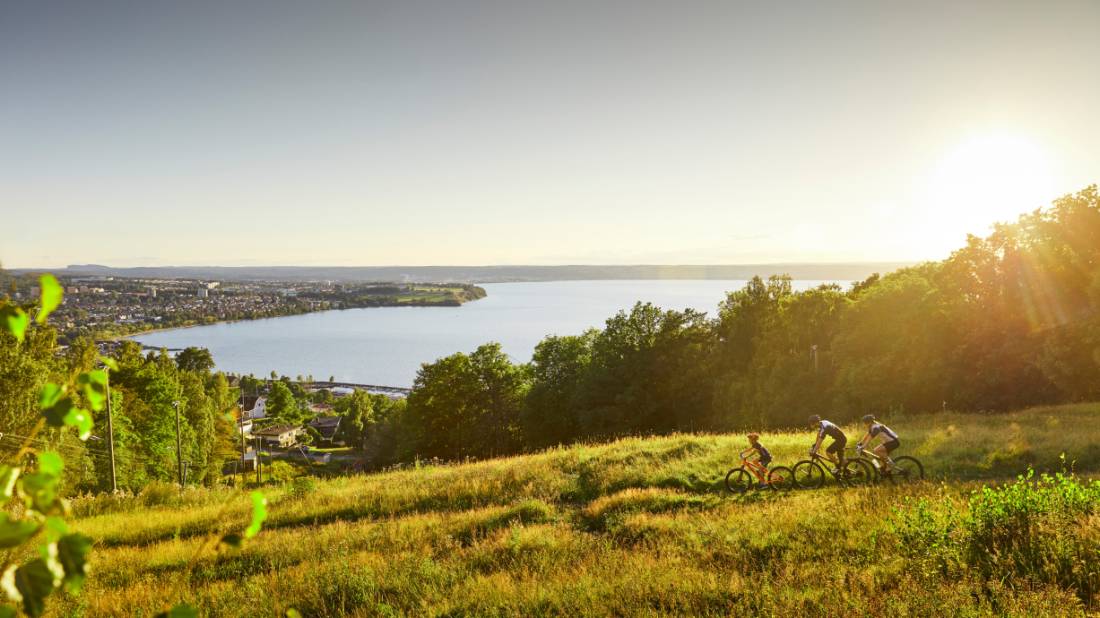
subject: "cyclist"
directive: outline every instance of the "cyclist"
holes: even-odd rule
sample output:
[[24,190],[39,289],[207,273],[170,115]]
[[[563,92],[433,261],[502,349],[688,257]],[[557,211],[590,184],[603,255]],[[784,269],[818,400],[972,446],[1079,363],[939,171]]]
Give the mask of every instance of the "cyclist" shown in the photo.
[[[770,453],[759,441],[759,434],[755,432],[747,434],[749,444],[749,448],[740,452],[739,455],[742,459],[754,458],[766,471],[772,460]],[[765,486],[765,479],[758,479],[760,488]]]
[[889,454],[900,446],[900,441],[897,435],[892,429],[878,421],[873,414],[867,414],[860,419],[867,425],[867,433],[858,444],[857,449],[862,449],[875,439],[879,439],[880,443],[874,447],[872,452],[880,458],[884,466],[884,472],[892,469],[894,463]]
[[837,466],[837,470],[842,470],[845,464],[844,451],[847,441],[847,437],[837,425],[827,420],[823,420],[820,416],[815,414],[809,417],[809,426],[817,431],[816,441],[810,452],[811,456],[817,453],[826,435],[833,440],[826,449],[825,457]]

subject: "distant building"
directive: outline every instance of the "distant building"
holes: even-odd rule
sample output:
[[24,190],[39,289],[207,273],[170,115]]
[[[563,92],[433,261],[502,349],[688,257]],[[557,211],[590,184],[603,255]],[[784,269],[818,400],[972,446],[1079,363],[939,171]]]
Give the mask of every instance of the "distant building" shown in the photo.
[[336,437],[341,423],[342,417],[338,416],[319,416],[309,423],[309,426],[316,430],[321,437],[321,442],[331,445],[337,444]]
[[209,296],[209,289],[208,289],[204,287],[198,289],[198,295],[197,293],[198,298],[208,298]]
[[265,446],[281,448],[288,448],[296,444],[298,439],[302,432],[302,428],[289,425],[278,425],[258,430],[253,432],[253,435],[259,437],[261,441]]
[[251,419],[261,419],[266,417],[266,398],[262,396],[247,396],[242,398],[242,403],[243,417]]
[[147,289],[148,296],[153,299],[157,298],[157,288],[154,286],[149,286]]

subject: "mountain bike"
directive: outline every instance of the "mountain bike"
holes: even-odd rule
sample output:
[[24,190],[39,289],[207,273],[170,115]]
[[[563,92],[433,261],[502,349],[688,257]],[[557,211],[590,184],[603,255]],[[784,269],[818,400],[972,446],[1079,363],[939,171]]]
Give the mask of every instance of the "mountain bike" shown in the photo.
[[815,451],[810,451],[810,459],[800,461],[793,466],[794,482],[797,487],[807,489],[815,489],[824,486],[827,471],[839,484],[847,486],[859,486],[868,485],[875,479],[875,474],[870,465],[861,459],[857,458],[846,458],[844,469],[839,469],[834,463]]
[[776,466],[770,469],[764,466],[758,461],[741,457],[741,467],[732,469],[727,474],[725,478],[725,487],[732,493],[742,494],[751,489],[769,489],[781,491],[787,491],[793,488],[793,471],[785,466]]
[[878,478],[888,480],[893,483],[900,484],[924,480],[924,469],[922,463],[914,457],[905,455],[892,458],[894,465],[887,469],[884,459],[872,451],[863,449],[857,446],[856,451],[857,455],[873,469]]

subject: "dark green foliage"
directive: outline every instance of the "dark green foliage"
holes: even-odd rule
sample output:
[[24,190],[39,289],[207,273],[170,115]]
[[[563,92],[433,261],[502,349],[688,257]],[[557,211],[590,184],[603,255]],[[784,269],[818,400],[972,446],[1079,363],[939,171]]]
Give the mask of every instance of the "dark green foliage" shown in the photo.
[[[609,318],[603,328],[574,336],[549,336],[538,345],[530,365],[514,365],[494,346],[483,346],[471,355],[456,354],[422,366],[404,414],[376,421],[400,446],[385,462],[417,456],[454,458],[500,454],[585,439],[636,433],[800,426],[811,412],[848,422],[868,412],[1017,409],[1039,404],[1072,402],[1100,398],[1100,193],[1095,186],[1056,201],[1052,208],[1025,215],[1014,225],[998,225],[988,238],[974,238],[947,259],[870,277],[845,291],[833,284],[795,293],[788,276],[753,279],[724,299],[714,319],[693,311],[668,311],[643,303]],[[355,437],[369,421],[357,413],[346,430]]]
[[1000,487],[985,487],[971,494],[967,511],[963,514],[948,502],[938,505],[921,499],[898,510],[891,523],[891,530],[898,538],[901,549],[920,574],[927,576],[954,577],[963,573],[976,574],[984,579],[1004,582],[1011,586],[1025,587],[1032,584],[1053,584],[1075,591],[1084,603],[1089,603],[1100,590],[1096,574],[1100,568],[1100,545],[1092,518],[1100,509],[1100,481],[1088,482],[1069,475],[1044,475],[1037,479],[1030,472],[1014,482]]
[[204,348],[188,347],[183,350],[177,355],[176,360],[177,365],[181,371],[185,371],[196,372],[202,374],[210,373],[214,367],[214,361],[210,352]]

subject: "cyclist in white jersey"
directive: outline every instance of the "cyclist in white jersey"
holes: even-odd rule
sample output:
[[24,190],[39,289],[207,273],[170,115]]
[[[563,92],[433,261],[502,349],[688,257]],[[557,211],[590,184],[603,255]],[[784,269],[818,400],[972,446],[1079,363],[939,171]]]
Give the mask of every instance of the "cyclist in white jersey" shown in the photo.
[[863,448],[873,441],[878,440],[878,444],[873,448],[873,452],[884,462],[887,470],[891,469],[894,463],[889,454],[900,446],[900,441],[896,433],[889,427],[877,421],[874,415],[869,414],[862,417],[862,421],[867,425],[867,433],[858,444],[858,448]]

